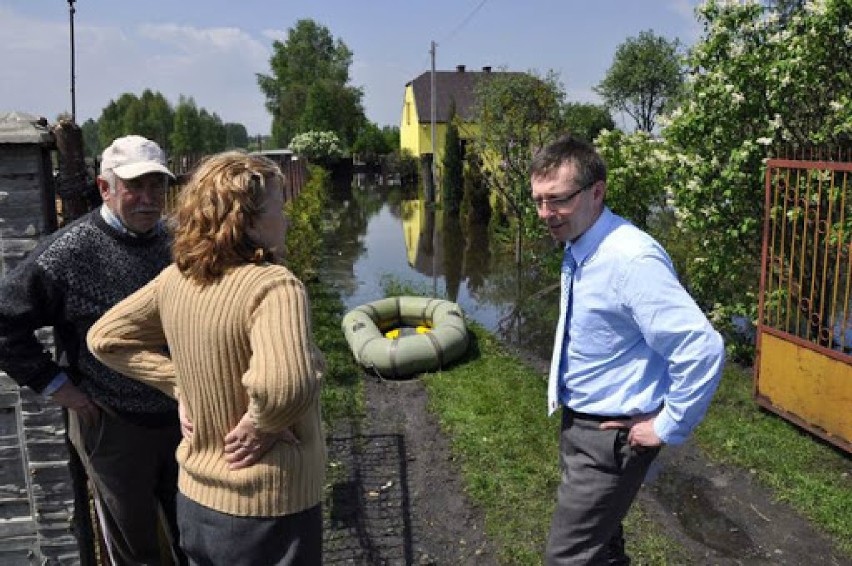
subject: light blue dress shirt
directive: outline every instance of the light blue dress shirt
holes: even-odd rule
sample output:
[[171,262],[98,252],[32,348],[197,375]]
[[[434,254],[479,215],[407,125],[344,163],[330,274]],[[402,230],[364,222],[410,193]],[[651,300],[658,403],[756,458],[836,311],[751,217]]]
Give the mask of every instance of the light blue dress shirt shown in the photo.
[[[560,316],[555,341],[548,391],[549,414],[562,405],[577,411],[599,415],[631,415],[661,411],[654,421],[655,433],[667,444],[681,444],[703,417],[720,380],[724,361],[724,345],[722,339],[680,283],[667,253],[653,238],[606,208],[588,231],[564,250],[574,261],[563,261]],[[572,307],[568,315],[569,293]]]

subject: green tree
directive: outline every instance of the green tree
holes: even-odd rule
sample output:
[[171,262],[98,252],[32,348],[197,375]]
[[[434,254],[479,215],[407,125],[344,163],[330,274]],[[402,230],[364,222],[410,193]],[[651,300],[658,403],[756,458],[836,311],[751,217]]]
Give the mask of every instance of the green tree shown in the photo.
[[160,93],[145,89],[139,100],[141,115],[138,121],[136,133],[155,141],[164,148],[169,149],[169,136],[173,129],[174,111],[165,97]]
[[217,114],[209,112],[203,108],[198,111],[199,127],[199,142],[196,147],[206,154],[213,154],[224,150],[227,146],[227,133],[221,120]]
[[444,213],[453,216],[458,216],[464,189],[464,163],[458,127],[455,120],[455,106],[451,105],[445,138],[445,149],[442,162],[442,179],[443,207]]
[[400,148],[400,130],[398,126],[383,126],[382,129],[382,134],[385,138],[388,149],[389,152]]
[[383,132],[375,123],[367,122],[362,128],[351,148],[353,153],[358,153],[365,162],[370,163],[374,163],[378,161],[378,157],[390,153],[394,149]]
[[688,65],[694,71],[687,77],[684,104],[673,112],[663,133],[672,152],[671,164],[676,210],[680,224],[699,244],[688,266],[691,286],[701,303],[713,306],[716,321],[726,325],[736,313],[753,318],[756,312],[764,207],[764,161],[776,144],[819,144],[848,143],[852,137],[852,39],[848,28],[852,17],[852,4],[847,0],[823,0],[807,4],[810,8],[792,13],[789,20],[754,3],[737,3],[710,0],[699,10],[705,33],[689,54]]
[[594,141],[602,130],[615,130],[615,124],[609,111],[605,106],[585,103],[568,102],[562,106],[562,118],[565,130],[590,142]]
[[96,121],[90,118],[82,124],[81,129],[86,157],[94,157],[100,154],[102,150],[102,146],[100,144],[98,133],[98,125]]
[[638,131],[629,134],[616,130],[605,130],[597,137],[596,145],[599,152],[607,164],[607,191],[606,198],[608,206],[644,230],[648,230],[650,218],[653,212],[663,210],[667,205],[667,190],[671,189],[668,168],[664,166],[669,156],[663,140],[656,139],[646,132]]
[[361,101],[363,94],[360,89],[349,85],[349,70],[352,60],[352,51],[339,39],[335,40],[327,28],[309,19],[302,19],[290,28],[286,42],[274,41],[273,54],[270,59],[271,75],[257,74],[258,84],[266,99],[266,107],[273,117],[272,132],[274,142],[280,147],[284,147],[295,134],[311,130],[323,131],[328,130],[334,131],[345,144],[351,144],[365,119]]
[[529,194],[528,170],[534,151],[553,140],[562,130],[560,110],[564,93],[556,75],[552,71],[543,77],[530,73],[495,73],[478,84],[476,119],[480,126],[480,133],[474,140],[474,148],[480,156],[491,188],[499,195],[515,225],[515,261],[521,260],[522,243],[525,238],[540,238],[544,231],[538,219]]
[[468,224],[487,224],[491,215],[491,209],[489,199],[489,187],[484,178],[479,157],[474,153],[467,158],[464,170],[464,193],[460,213]]
[[634,119],[636,128],[648,132],[654,129],[657,116],[663,111],[667,104],[679,94],[684,79],[679,53],[679,40],[671,41],[656,35],[651,31],[640,32],[638,37],[629,38],[617,48],[613,62],[604,79],[596,86],[595,91],[602,96],[607,106],[614,110],[625,112]]
[[366,121],[361,101],[363,95],[361,90],[353,87],[342,87],[329,79],[317,81],[309,88],[304,109],[298,123],[298,132],[315,131],[334,131],[347,146],[351,146]]
[[226,148],[247,148],[249,144],[247,129],[243,124],[233,123],[225,123],[224,125],[226,140]]
[[770,11],[776,14],[781,22],[788,22],[796,12],[804,8],[806,0],[765,0],[764,3]]
[[171,151],[176,154],[183,154],[202,151],[203,147],[201,137],[202,132],[200,115],[196,103],[192,97],[187,98],[181,95],[174,116],[174,128],[170,137],[171,145]]
[[146,89],[140,98],[131,93],[124,93],[116,101],[111,101],[103,110],[97,124],[100,148],[108,146],[115,138],[132,134],[141,135],[155,141],[168,151],[170,137],[173,127],[174,113],[169,103],[161,93]]
[[130,112],[132,107],[138,103],[138,97],[131,93],[125,93],[115,100],[111,100],[108,104],[102,111],[98,121],[98,134],[101,148],[109,146],[114,139],[126,135],[130,133],[128,129],[129,125],[126,117]]

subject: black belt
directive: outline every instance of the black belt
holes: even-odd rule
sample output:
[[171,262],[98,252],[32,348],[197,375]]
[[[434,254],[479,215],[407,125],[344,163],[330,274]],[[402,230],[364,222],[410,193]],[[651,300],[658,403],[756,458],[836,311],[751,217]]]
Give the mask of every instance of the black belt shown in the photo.
[[571,418],[578,420],[584,420],[598,422],[603,422],[617,420],[630,420],[632,417],[624,415],[620,415],[612,416],[591,414],[578,411],[565,407],[564,409]]

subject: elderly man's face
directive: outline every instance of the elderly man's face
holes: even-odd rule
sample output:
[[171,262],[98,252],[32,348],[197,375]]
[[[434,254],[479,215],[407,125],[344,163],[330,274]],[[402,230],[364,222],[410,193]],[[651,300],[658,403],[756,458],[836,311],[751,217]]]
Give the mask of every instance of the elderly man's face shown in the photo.
[[115,189],[106,188],[105,182],[101,187],[101,194],[104,201],[114,214],[119,217],[126,227],[136,233],[146,233],[155,227],[162,215],[168,183],[168,177],[160,173],[151,173],[132,179],[124,180],[116,177],[116,185]]

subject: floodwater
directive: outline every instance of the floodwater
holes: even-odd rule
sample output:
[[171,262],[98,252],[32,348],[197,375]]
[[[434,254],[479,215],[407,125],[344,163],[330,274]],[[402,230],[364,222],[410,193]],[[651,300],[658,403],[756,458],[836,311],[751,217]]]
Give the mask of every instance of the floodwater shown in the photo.
[[[326,211],[325,224],[329,245],[324,254],[322,271],[326,280],[337,288],[347,309],[382,298],[389,281],[409,287],[422,294],[448,299],[459,303],[466,315],[532,359],[550,360],[559,301],[557,282],[528,269],[518,269],[511,252],[499,251],[491,247],[486,226],[463,226],[426,206],[416,198],[416,190],[399,187],[367,186],[357,177],[351,188],[336,189]],[[726,557],[755,556],[754,542],[733,521],[708,502],[712,492],[705,479],[660,463],[649,481],[661,506],[678,516],[685,534]]]
[[532,272],[518,269],[511,253],[492,251],[486,226],[462,224],[433,210],[417,199],[415,189],[358,187],[357,183],[351,190],[337,190],[327,211],[326,226],[330,236],[322,268],[325,276],[340,292],[347,309],[385,297],[386,285],[391,282],[411,288],[420,294],[448,299],[459,303],[468,319],[476,321],[505,341],[526,351],[531,356],[549,360],[559,301],[556,281],[543,281]]

